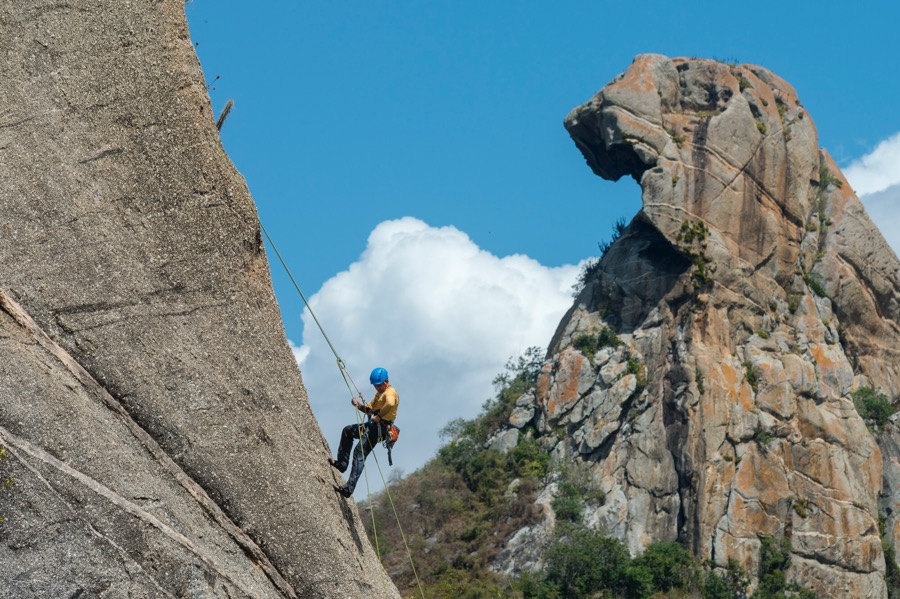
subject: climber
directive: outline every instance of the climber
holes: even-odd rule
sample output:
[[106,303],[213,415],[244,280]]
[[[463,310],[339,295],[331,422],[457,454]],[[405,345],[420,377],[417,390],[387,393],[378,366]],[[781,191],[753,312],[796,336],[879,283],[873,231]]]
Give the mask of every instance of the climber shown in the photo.
[[353,452],[353,462],[350,476],[344,485],[334,487],[336,491],[345,497],[351,497],[363,469],[365,460],[373,448],[382,440],[388,438],[388,428],[395,420],[399,403],[398,393],[390,384],[387,371],[379,366],[370,373],[370,383],[376,388],[376,394],[368,404],[359,401],[354,397],[351,401],[352,405],[360,411],[371,416],[371,419],[360,425],[352,424],[343,428],[336,461],[329,458],[329,464],[342,473],[347,470],[351,447],[355,438],[359,440]]

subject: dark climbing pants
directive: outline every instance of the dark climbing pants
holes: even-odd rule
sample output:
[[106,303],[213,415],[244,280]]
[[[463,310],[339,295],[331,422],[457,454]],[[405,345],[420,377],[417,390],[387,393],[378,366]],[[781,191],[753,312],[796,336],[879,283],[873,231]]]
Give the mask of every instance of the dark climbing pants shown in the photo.
[[336,460],[341,472],[346,470],[350,455],[350,450],[354,441],[358,441],[353,453],[353,459],[351,472],[345,485],[349,492],[353,492],[363,471],[364,462],[368,455],[386,433],[384,424],[369,421],[360,425],[347,425],[342,431],[341,439]]

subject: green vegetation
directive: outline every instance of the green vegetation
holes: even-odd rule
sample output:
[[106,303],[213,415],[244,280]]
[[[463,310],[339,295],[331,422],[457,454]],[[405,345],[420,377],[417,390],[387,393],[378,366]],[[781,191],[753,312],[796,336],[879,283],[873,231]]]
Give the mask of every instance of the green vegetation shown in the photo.
[[852,392],[851,396],[858,413],[869,425],[876,432],[885,426],[895,411],[893,404],[884,393],[877,391],[871,387],[861,387]]
[[695,369],[695,382],[697,386],[699,393],[704,393],[705,389],[704,381],[702,373],[698,365]]
[[695,241],[704,242],[708,233],[708,228],[705,223],[698,221],[684,221],[681,226],[680,231],[676,236],[676,240],[683,242],[685,244],[690,245]]
[[821,189],[825,189],[830,185],[837,187],[842,187],[843,182],[832,174],[824,160],[820,159],[819,178],[819,184]]
[[881,539],[886,564],[885,577],[888,593],[888,599],[900,599],[900,568],[897,564],[897,559],[896,550],[893,544],[887,537],[887,518],[882,514],[879,518],[879,532]]
[[787,581],[786,572],[790,564],[790,558],[791,548],[790,539],[786,536],[779,542],[768,536],[764,536],[760,538],[761,543],[760,550],[759,584],[751,599],[781,599],[785,598],[798,599],[814,599],[818,596],[812,591],[802,588],[796,583]]
[[827,297],[822,281],[821,276],[816,273],[809,273],[803,272],[803,280],[812,292],[819,297]]
[[600,259],[592,258],[586,260],[582,266],[575,283],[572,285],[572,296],[577,297],[584,289],[589,281],[591,281],[599,270],[600,264]]
[[737,561],[733,559],[729,559],[725,569],[724,575],[720,575],[713,571],[709,571],[704,582],[703,591],[703,597],[709,599],[737,599],[746,597],[747,589],[750,583],[750,579]]
[[794,314],[797,310],[799,306],[800,296],[796,294],[789,294],[787,300],[788,298],[788,309],[791,314]]
[[804,518],[808,517],[809,511],[809,501],[806,499],[794,499],[792,502],[792,507],[794,511],[799,517]]
[[612,246],[621,236],[623,234],[626,227],[625,219],[621,218],[614,223],[612,233],[609,241],[597,243],[601,253],[601,258],[605,255]]
[[658,542],[647,546],[643,554],[632,559],[623,543],[600,532],[576,524],[562,524],[544,554],[546,569],[540,573],[523,575],[514,585],[524,599],[576,599],[600,597],[604,598],[647,599],[654,597],[695,597],[707,599],[731,599],[746,596],[749,579],[737,563],[731,560],[723,574],[702,568],[678,542]]
[[[14,481],[10,476],[6,476],[3,482],[3,486],[8,488],[14,486]],[[5,447],[0,446],[0,462],[8,460],[8,456]],[[0,516],[0,524],[5,523],[5,517]]]
[[681,225],[681,229],[675,236],[675,240],[681,245],[681,249],[691,258],[694,268],[691,272],[691,281],[699,288],[711,282],[712,263],[706,253],[706,237],[710,232],[705,223],[698,221],[683,221]]
[[635,392],[638,394],[646,388],[647,384],[647,379],[646,370],[640,361],[636,356],[630,356],[627,361],[626,373],[635,375],[636,381],[636,387]]
[[784,127],[786,121],[785,118],[787,107],[784,101],[781,96],[775,95],[776,106],[781,122]]
[[693,282],[699,287],[711,282],[711,279],[709,275],[709,268],[710,260],[703,254],[698,254],[692,255],[692,261],[694,265],[694,269],[691,275]]
[[758,393],[759,378],[760,378],[758,369],[749,361],[745,361],[743,364],[745,371],[745,379],[749,384],[754,393]]
[[615,348],[625,344],[618,337],[614,331],[605,325],[598,335],[583,334],[576,337],[573,341],[573,347],[579,351],[590,359],[601,349],[605,347]]
[[699,288],[713,281],[710,276],[712,263],[705,254],[707,236],[709,231],[705,223],[698,221],[683,221],[680,230],[676,235],[676,241],[681,245],[681,249],[690,257],[694,268],[691,274],[692,283]]
[[767,447],[771,443],[774,438],[771,433],[759,427],[755,432],[754,439],[759,445],[763,447]]
[[589,480],[582,475],[580,476],[572,468],[565,468],[560,473],[560,479],[557,485],[557,492],[551,504],[556,516],[559,521],[580,522],[586,505],[592,503],[602,504],[605,498],[604,494]]
[[572,288],[572,292],[573,297],[577,297],[590,281],[594,279],[599,269],[602,259],[611,247],[621,236],[627,226],[625,220],[620,218],[614,223],[612,234],[609,241],[598,242],[598,246],[601,255],[599,259],[590,259],[585,262]]
[[756,126],[760,133],[764,135],[766,134],[767,130],[765,123],[761,121],[756,121]]
[[[588,473],[573,464],[552,473],[548,452],[534,429],[520,431],[519,444],[505,455],[488,447],[487,441],[506,422],[519,396],[534,389],[543,361],[539,349],[533,347],[522,356],[508,361],[505,372],[495,378],[496,396],[484,404],[482,414],[471,420],[455,420],[442,431],[448,441],[430,462],[406,478],[393,478],[387,487],[391,500],[382,495],[373,498],[369,512],[361,514],[371,540],[373,523],[378,532],[377,549],[384,566],[404,597],[420,596],[404,543],[408,543],[426,598],[492,599],[501,597],[513,599],[592,599],[596,598],[659,599],[663,597],[725,599],[747,597],[748,577],[735,562],[714,570],[700,564],[679,543],[655,543],[646,547],[643,554],[633,559],[622,542],[584,524],[584,507],[601,505],[605,498]],[[509,580],[489,569],[513,532],[542,519],[541,509],[534,504],[537,492],[552,475],[557,481],[557,493],[551,505],[557,515],[555,532],[541,549],[545,569]],[[779,560],[768,557],[766,593],[779,588]],[[631,359],[627,368],[637,371],[644,370],[638,358]],[[395,523],[394,509],[403,527],[403,536]],[[793,593],[793,586],[784,582],[785,593]],[[759,594],[759,599],[776,596]]]
[[516,596],[508,581],[487,568],[512,532],[536,521],[541,511],[534,506],[535,489],[549,471],[549,454],[541,447],[534,430],[521,431],[518,445],[505,455],[484,445],[492,434],[507,422],[516,400],[523,394],[534,389],[543,361],[543,352],[535,347],[507,363],[505,372],[495,378],[496,397],[484,402],[481,415],[471,420],[454,420],[441,433],[448,441],[438,452],[437,456],[413,474],[388,484],[394,508],[384,495],[373,498],[371,514],[360,514],[372,542],[372,518],[378,533],[378,547],[385,566],[404,597],[419,595],[415,579],[393,511],[395,506],[415,563],[415,567],[427,597],[456,597],[479,599]]

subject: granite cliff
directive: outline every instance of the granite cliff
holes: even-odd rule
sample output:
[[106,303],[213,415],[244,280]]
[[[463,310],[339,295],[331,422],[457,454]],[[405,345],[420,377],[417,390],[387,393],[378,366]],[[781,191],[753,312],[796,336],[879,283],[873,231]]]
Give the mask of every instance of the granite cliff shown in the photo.
[[6,66],[0,89],[0,550],[0,597],[289,597],[400,596],[382,569],[351,504],[333,493],[327,447],[310,410],[302,381],[286,341],[272,288],[255,208],[246,185],[222,149],[202,74],[187,29],[182,0],[56,2],[25,0],[0,5],[0,43]]
[[[900,541],[899,429],[893,420],[882,426],[862,418],[852,398],[862,388],[893,399],[900,395],[900,264],[829,155],[819,147],[815,125],[789,84],[763,67],[641,54],[628,69],[565,119],[565,125],[593,172],[606,179],[633,178],[642,188],[642,208],[589,274],[585,287],[557,329],[535,393],[520,400],[510,420],[510,429],[533,426],[556,464],[574,464],[601,490],[604,500],[586,510],[585,522],[620,537],[636,555],[650,542],[678,540],[700,559],[724,567],[733,559],[754,577],[759,570],[761,544],[767,537],[790,547],[789,578],[823,596],[885,597],[885,550]],[[557,485],[551,482],[538,500],[545,518],[513,536],[494,568],[509,573],[535,565],[537,543],[554,526],[551,500]]]

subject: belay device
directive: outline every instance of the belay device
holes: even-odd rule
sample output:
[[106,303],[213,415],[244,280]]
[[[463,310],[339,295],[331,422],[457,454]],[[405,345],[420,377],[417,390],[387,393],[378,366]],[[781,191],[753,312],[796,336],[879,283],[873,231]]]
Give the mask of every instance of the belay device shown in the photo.
[[383,444],[387,451],[389,465],[392,466],[392,457],[391,453],[393,445],[395,444],[399,437],[400,429],[393,424],[389,424],[388,427],[388,437],[384,439]]

